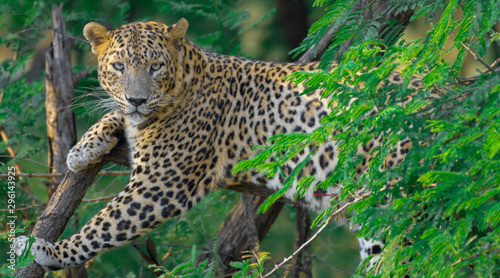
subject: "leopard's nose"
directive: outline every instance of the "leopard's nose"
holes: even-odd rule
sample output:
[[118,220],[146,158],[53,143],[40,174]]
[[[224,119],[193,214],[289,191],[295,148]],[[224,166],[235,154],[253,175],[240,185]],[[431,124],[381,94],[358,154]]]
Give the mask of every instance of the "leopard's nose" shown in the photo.
[[125,96],[126,100],[131,104],[136,107],[137,107],[146,102],[148,100],[145,98],[137,98],[129,97]]

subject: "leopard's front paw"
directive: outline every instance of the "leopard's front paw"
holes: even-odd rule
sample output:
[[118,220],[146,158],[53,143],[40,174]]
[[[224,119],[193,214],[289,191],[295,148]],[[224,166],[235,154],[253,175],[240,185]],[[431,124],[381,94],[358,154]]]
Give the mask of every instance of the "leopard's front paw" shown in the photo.
[[[67,165],[69,169],[75,172],[87,168],[91,165],[100,162],[102,157],[108,153],[100,148],[96,148],[86,147],[79,143],[73,147],[70,151],[67,157]],[[93,146],[95,145],[90,145]]]
[[[44,270],[57,270],[63,268],[63,267],[58,259],[53,256],[57,253],[53,249],[53,244],[44,240],[39,238],[35,238],[31,246],[31,254],[35,256],[35,262],[39,264]],[[21,256],[25,251],[29,242],[29,237],[25,236],[20,236],[13,240],[14,249],[17,255],[17,256]]]
[[67,165],[69,169],[75,172],[89,167],[90,165],[98,163],[102,160],[102,157],[109,153],[116,145],[122,136],[124,131],[123,120],[123,115],[118,110],[107,114],[95,124],[83,135],[81,139],[70,151],[67,157]]

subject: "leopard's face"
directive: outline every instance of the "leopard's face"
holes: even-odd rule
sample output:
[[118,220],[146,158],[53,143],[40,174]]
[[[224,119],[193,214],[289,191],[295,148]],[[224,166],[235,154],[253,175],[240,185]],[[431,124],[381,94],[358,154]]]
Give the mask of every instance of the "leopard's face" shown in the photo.
[[133,123],[139,123],[159,112],[165,113],[175,102],[181,87],[182,73],[180,47],[187,24],[182,27],[182,19],[177,25],[169,26],[153,22],[128,24],[120,27],[111,32],[103,29],[104,27],[96,23],[88,24],[83,33],[91,43],[93,52],[98,55],[99,71],[99,81],[101,85],[113,98],[119,110]]

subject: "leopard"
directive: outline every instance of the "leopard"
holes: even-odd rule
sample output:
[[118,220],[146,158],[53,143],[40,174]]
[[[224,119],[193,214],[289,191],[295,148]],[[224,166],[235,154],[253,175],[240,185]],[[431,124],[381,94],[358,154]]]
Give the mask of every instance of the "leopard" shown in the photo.
[[[124,245],[151,231],[166,220],[181,215],[192,208],[211,192],[220,189],[232,189],[239,185],[276,191],[282,188],[284,180],[282,175],[270,177],[258,171],[232,172],[233,167],[241,161],[252,158],[258,151],[254,146],[270,144],[269,139],[275,135],[287,133],[310,133],[321,126],[321,119],[332,112],[328,98],[323,97],[320,89],[304,95],[305,85],[294,83],[286,77],[298,71],[311,72],[318,71],[318,63],[288,63],[256,61],[241,57],[225,55],[206,50],[184,37],[189,25],[184,17],[172,25],[155,22],[134,22],[111,30],[96,22],[87,23],[83,32],[98,60],[98,81],[114,102],[117,108],[106,114],[90,128],[68,154],[67,163],[69,170],[76,172],[96,164],[117,145],[121,137],[125,137],[130,149],[129,154],[132,170],[129,181],[125,188],[83,226],[79,232],[54,243],[36,237],[30,249],[36,261],[44,270],[56,270],[82,264],[104,251]],[[332,140],[317,148],[298,176],[314,176],[318,182],[327,179],[335,170],[339,161],[339,143]],[[326,189],[316,188],[317,183],[301,193],[301,201],[312,211],[323,211],[330,206],[332,197],[341,193],[342,185],[334,185]],[[384,241],[358,237],[361,261],[369,258],[368,269],[376,263],[383,251]],[[411,147],[413,141],[406,139],[397,144],[392,155],[387,157],[386,165],[395,165],[403,160]],[[310,145],[282,167],[285,174],[289,174],[312,150]],[[359,154],[369,157],[372,152],[382,142],[382,137],[375,137],[358,148]],[[15,239],[16,253],[22,255],[29,238],[23,235]],[[293,186],[283,195],[292,201],[298,190],[296,180]],[[393,72],[389,78],[392,83],[401,84],[401,75]],[[368,158],[356,170],[361,174],[368,166]],[[346,223],[350,220],[345,216],[339,216],[338,222]],[[352,230],[358,231],[361,225],[350,225]]]

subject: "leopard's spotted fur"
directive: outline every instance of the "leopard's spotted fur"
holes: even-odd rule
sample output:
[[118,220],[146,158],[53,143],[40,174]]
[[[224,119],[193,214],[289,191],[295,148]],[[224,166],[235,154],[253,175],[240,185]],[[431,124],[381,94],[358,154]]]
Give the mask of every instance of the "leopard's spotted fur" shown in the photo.
[[[104,250],[124,244],[150,231],[161,223],[190,209],[211,191],[241,183],[257,187],[264,186],[276,190],[280,188],[283,181],[280,177],[269,179],[255,172],[231,174],[231,170],[235,164],[254,155],[252,144],[264,145],[271,135],[290,132],[310,132],[319,127],[321,117],[329,114],[328,101],[320,97],[320,91],[305,96],[300,94],[304,89],[303,85],[294,86],[284,78],[295,71],[316,71],[316,64],[286,64],[256,61],[213,53],[202,49],[183,37],[189,24],[182,18],[177,24],[170,26],[153,22],[128,24],[111,31],[96,23],[90,23],[85,27],[84,34],[91,44],[93,52],[98,56],[100,85],[113,97],[118,109],[106,115],[90,128],[68,156],[68,165],[74,172],[97,162],[117,144],[119,137],[124,133],[132,149],[133,173],[125,189],[83,227],[79,233],[53,244],[37,238],[31,249],[38,263],[46,269],[59,269],[85,262]],[[336,142],[329,142],[316,153],[300,175],[314,175],[318,181],[323,180],[335,169],[339,157]],[[304,199],[312,209],[323,210],[328,206],[330,197],[313,197],[314,185],[305,193]],[[381,252],[383,243],[360,239],[362,259]],[[410,140],[398,144],[393,157],[388,157],[387,163],[394,165],[403,159],[411,146]],[[379,143],[381,139],[375,138],[360,148],[359,152],[368,155]],[[308,153],[307,149],[283,167],[288,172]],[[23,251],[26,237],[16,239],[18,252]],[[324,195],[340,193],[340,187],[330,187]],[[285,196],[292,199],[296,192],[293,187]],[[393,73],[391,82],[398,83],[400,76]],[[367,162],[358,169],[361,174]]]

